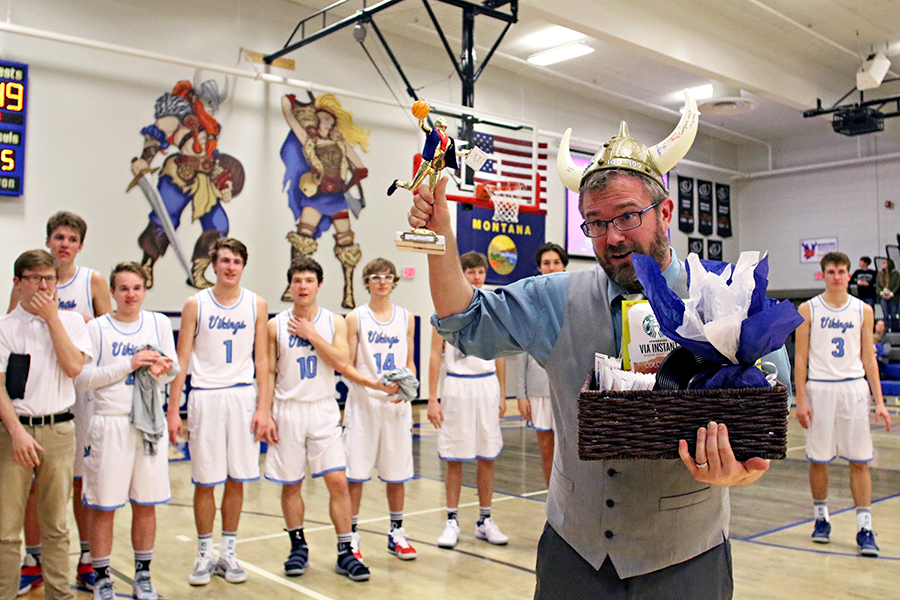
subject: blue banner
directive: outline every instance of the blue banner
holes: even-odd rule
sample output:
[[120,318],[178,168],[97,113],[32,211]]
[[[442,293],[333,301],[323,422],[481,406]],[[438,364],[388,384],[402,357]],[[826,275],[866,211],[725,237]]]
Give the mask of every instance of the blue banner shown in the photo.
[[511,283],[523,278],[539,274],[534,258],[538,248],[545,242],[545,215],[526,214],[519,211],[517,223],[500,222],[492,220],[494,209],[476,207],[466,210],[463,204],[457,209],[457,242],[460,254],[474,250],[488,255],[489,264],[486,280],[488,284],[503,285]]

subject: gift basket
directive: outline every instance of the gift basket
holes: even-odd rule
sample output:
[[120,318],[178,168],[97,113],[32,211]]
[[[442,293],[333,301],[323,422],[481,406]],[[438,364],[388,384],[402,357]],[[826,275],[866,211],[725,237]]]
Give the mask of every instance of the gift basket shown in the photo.
[[593,369],[588,375],[579,397],[578,447],[581,460],[620,459],[670,459],[678,457],[678,441],[685,438],[693,455],[697,430],[712,421],[726,424],[735,457],[742,462],[753,457],[772,459],[785,458],[788,411],[787,388],[776,384],[775,377],[756,366],[761,357],[780,348],[803,319],[790,302],[766,298],[768,261],[755,252],[744,252],[736,265],[714,261],[702,261],[692,253],[687,260],[689,299],[683,300],[669,288],[657,263],[648,256],[635,254],[631,259],[662,332],[681,346],[669,354],[660,366],[653,390],[603,390]]

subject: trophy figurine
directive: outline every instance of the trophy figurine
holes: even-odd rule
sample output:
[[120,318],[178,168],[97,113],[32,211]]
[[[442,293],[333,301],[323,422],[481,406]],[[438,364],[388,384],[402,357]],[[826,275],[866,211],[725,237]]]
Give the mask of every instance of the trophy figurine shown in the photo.
[[[429,188],[433,191],[445,166],[455,169],[459,168],[454,140],[446,134],[448,124],[444,118],[435,119],[433,130],[426,124],[425,119],[431,111],[428,103],[423,100],[417,100],[412,107],[412,113],[419,121],[419,126],[426,135],[426,139],[422,154],[422,161],[412,181],[395,180],[388,189],[387,194],[392,195],[399,187],[415,192],[419,185],[428,179]],[[395,239],[397,250],[429,253],[430,254],[445,254],[445,241],[443,236],[438,235],[426,228],[414,228],[404,232],[397,232]],[[468,156],[467,152],[459,155],[463,157]]]

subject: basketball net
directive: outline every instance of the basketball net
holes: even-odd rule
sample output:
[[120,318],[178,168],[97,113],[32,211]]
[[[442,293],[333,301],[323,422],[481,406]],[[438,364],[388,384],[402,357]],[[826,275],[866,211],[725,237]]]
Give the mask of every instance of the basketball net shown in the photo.
[[488,199],[493,203],[494,209],[492,220],[501,222],[518,223],[519,208],[521,201],[520,193],[527,188],[524,184],[516,182],[511,183],[493,184],[484,184],[483,189],[486,194]]

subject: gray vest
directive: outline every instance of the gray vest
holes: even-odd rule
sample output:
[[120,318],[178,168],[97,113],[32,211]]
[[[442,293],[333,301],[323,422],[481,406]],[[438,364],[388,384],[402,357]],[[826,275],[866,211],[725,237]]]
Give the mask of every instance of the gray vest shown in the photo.
[[[696,481],[680,460],[646,460],[580,461],[577,452],[577,396],[589,370],[593,368],[594,351],[614,356],[615,348],[605,272],[597,268],[574,272],[570,276],[565,318],[557,341],[547,361],[556,430],[555,455],[547,505],[548,522],[577,552],[598,570],[608,554],[621,578],[645,574],[689,559],[722,543],[727,536],[730,513],[728,490]],[[682,274],[674,289],[682,297],[686,296],[686,277]]]

